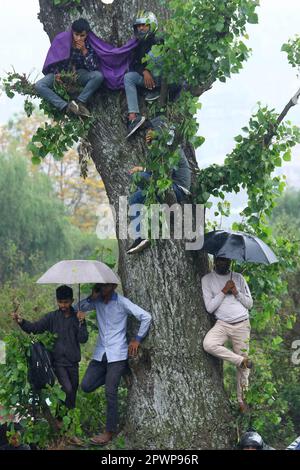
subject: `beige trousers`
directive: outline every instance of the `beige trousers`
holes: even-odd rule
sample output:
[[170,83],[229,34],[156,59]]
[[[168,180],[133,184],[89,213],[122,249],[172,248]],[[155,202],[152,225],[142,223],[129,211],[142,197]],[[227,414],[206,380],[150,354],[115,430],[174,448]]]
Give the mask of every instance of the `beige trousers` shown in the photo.
[[[234,364],[237,368],[237,397],[239,402],[242,402],[244,393],[247,389],[248,385],[249,369],[243,369],[239,367],[244,357],[247,356],[249,349],[249,342],[251,329],[249,319],[236,324],[230,324],[218,319],[215,325],[207,334],[204,339],[203,347],[206,352],[223,360],[226,360]],[[224,348],[224,343],[229,340],[232,344],[233,351],[225,347]]]

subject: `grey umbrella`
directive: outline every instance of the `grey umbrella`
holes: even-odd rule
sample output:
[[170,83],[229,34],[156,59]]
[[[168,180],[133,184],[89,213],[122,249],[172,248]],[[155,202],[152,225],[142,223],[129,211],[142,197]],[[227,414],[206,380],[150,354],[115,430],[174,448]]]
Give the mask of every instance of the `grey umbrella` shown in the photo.
[[44,274],[37,280],[37,283],[42,284],[47,284],[51,283],[58,284],[58,283],[65,284],[79,284],[79,307],[80,305],[80,285],[86,283],[115,284],[119,284],[120,280],[110,268],[104,263],[98,261],[84,260],[66,260],[58,262],[54,265]]
[[218,257],[222,257],[234,260],[267,264],[278,262],[277,258],[273,251],[259,238],[246,233],[220,230],[216,230],[205,234],[204,241],[203,250]]

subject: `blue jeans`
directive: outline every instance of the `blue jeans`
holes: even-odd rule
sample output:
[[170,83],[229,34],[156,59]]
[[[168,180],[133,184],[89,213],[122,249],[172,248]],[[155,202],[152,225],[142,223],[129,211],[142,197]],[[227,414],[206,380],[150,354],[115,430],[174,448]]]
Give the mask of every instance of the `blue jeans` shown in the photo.
[[107,403],[106,426],[106,431],[111,432],[117,432],[118,416],[118,388],[122,375],[124,375],[128,369],[128,364],[126,360],[109,363],[107,361],[106,354],[103,355],[102,361],[92,360],[89,364],[82,381],[81,387],[84,392],[89,393],[95,390],[99,387],[105,385],[105,392]]
[[[129,201],[129,206],[133,206],[135,204],[144,204],[146,197],[144,191],[143,186],[147,185],[147,183],[151,176],[151,172],[139,172],[137,173],[142,180],[138,184],[138,189],[130,196]],[[184,199],[184,193],[179,187],[176,183],[173,183],[172,188],[175,193],[178,204]],[[130,220],[131,222],[140,219],[141,214],[140,211],[136,211],[135,215],[129,215]],[[136,227],[136,234],[137,232],[136,239],[140,237],[140,223],[138,223]],[[159,199],[158,197],[158,201],[161,202]]]
[[[89,99],[101,85],[104,79],[103,74],[99,71],[89,71],[85,69],[78,69],[76,72],[79,83],[84,87],[77,99],[83,103],[86,103]],[[36,83],[35,86],[37,93],[43,98],[52,104],[52,105],[60,110],[64,109],[67,105],[67,102],[63,99],[56,93],[53,91],[54,81],[55,76],[54,73],[50,73]]]
[[[139,110],[138,97],[137,87],[146,89],[144,82],[144,77],[138,73],[133,71],[134,72],[129,72],[125,74],[124,79],[124,84],[127,101],[128,109],[128,113],[134,113],[139,114]],[[155,82],[157,86],[160,86],[161,80],[162,79],[158,76],[153,77]]]

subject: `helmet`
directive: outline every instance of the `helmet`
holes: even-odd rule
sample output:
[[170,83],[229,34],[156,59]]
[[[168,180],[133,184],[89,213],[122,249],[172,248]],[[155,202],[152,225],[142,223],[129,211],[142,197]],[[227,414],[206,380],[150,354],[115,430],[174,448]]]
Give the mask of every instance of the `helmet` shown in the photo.
[[[139,11],[133,23],[135,34],[138,38],[139,39],[145,39],[150,35],[148,34],[153,34],[157,31],[158,27],[158,22],[157,18],[153,12],[147,11],[143,10]],[[142,24],[146,24],[149,25],[149,32],[145,33],[137,31],[137,26]]]
[[239,446],[242,450],[246,447],[252,447],[258,450],[262,450],[264,445],[262,437],[256,432],[254,431],[250,431],[245,433],[244,433],[240,441]]

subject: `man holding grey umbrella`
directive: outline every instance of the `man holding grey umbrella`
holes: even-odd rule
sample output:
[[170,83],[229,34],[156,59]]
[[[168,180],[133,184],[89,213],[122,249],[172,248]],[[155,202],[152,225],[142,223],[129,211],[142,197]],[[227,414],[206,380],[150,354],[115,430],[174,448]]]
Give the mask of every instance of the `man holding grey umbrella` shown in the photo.
[[[214,356],[232,363],[237,367],[237,397],[241,412],[246,411],[246,405],[244,401],[244,392],[247,388],[249,374],[252,363],[248,357],[250,333],[249,310],[252,306],[253,302],[249,288],[244,278],[241,274],[230,271],[231,260],[223,257],[215,257],[215,263],[214,270],[202,278],[202,285],[203,297],[206,309],[209,313],[214,315],[217,320],[215,325],[207,334],[204,339],[203,346],[204,350]],[[232,344],[233,351],[225,347],[224,343],[229,340]]]
[[40,334],[46,331],[56,335],[54,346],[51,355],[55,374],[62,388],[66,395],[65,406],[70,409],[75,408],[76,404],[76,398],[79,382],[79,364],[81,357],[80,344],[86,343],[88,339],[88,333],[84,314],[75,312],[72,306],[73,300],[73,290],[69,286],[63,285],[55,289],[58,309],[45,315],[37,321],[30,322],[22,318],[16,311],[11,314],[13,318],[23,331],[29,334]]

